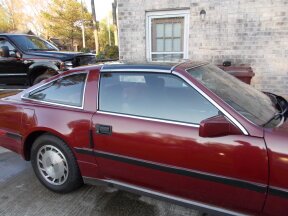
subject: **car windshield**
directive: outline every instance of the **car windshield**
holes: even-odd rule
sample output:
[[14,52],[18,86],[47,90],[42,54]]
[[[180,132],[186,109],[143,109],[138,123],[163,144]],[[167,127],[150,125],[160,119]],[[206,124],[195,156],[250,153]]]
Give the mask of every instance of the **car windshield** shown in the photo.
[[21,35],[13,35],[11,37],[15,44],[23,50],[25,51],[29,51],[29,50],[33,51],[38,50],[51,51],[57,51],[58,49],[53,45],[35,36]]
[[[210,90],[222,99],[228,104],[245,117],[249,120],[258,125],[261,126],[265,125],[275,114],[279,112],[273,103],[267,95],[257,90],[251,86],[242,82],[233,76],[213,65],[208,64],[203,66],[187,70],[193,77],[199,81]],[[281,120],[275,119],[269,123],[268,127],[275,127],[281,123]]]

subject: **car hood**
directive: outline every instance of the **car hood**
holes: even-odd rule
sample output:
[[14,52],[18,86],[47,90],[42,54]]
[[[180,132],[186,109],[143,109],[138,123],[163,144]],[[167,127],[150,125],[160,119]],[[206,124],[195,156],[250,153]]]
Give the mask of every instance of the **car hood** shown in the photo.
[[287,137],[288,135],[288,118],[281,126],[273,129],[273,131],[278,132],[280,132],[287,133]]
[[266,141],[268,145],[272,143],[276,142],[276,140],[282,141],[280,142],[285,142],[286,146],[288,143],[288,120],[281,125],[281,126],[274,128],[265,128],[264,131],[264,136]]
[[79,56],[96,56],[93,54],[89,53],[75,52],[57,51],[30,51],[28,54],[30,55],[42,57],[52,58],[56,58],[62,60],[62,61],[71,60],[76,57]]

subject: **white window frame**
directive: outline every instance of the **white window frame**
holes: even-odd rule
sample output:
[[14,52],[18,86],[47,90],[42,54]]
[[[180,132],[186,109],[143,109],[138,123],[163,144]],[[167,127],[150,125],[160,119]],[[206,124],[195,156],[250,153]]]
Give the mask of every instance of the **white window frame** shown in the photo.
[[[153,62],[152,61],[152,54],[169,54],[169,53],[173,54],[177,54],[177,53],[181,54],[183,53],[183,59],[188,59],[189,57],[189,30],[190,10],[174,10],[172,11],[161,11],[147,12],[146,15],[146,55],[147,61]],[[183,17],[184,19],[184,27],[183,48],[183,52],[156,52],[152,52],[152,19],[159,18],[173,18],[176,17]]]

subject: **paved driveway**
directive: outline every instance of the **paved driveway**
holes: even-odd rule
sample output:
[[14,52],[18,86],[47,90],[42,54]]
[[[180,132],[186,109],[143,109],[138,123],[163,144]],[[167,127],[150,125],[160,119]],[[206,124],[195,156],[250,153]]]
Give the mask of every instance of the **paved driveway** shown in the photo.
[[140,196],[126,192],[114,190],[107,187],[85,186],[74,192],[69,194],[57,194],[50,191],[40,184],[36,178],[31,167],[30,163],[23,160],[19,156],[0,147],[0,216],[39,216],[90,216],[187,216],[200,215],[196,211],[146,197]]
[[[0,216],[83,216],[171,216],[188,216],[201,215],[196,211],[146,197],[140,196],[126,192],[114,190],[104,187],[84,186],[75,192],[68,194],[57,194],[50,191],[40,184],[36,178],[29,162],[25,162],[21,157],[0,147]],[[17,93],[16,91],[0,91],[0,98]]]

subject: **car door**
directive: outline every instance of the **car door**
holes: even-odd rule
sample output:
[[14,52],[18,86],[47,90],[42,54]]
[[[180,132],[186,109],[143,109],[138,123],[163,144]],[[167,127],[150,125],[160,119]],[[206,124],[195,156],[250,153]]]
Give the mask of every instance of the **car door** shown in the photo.
[[15,52],[16,54],[16,49],[12,43],[5,38],[0,38],[0,47],[8,47],[9,49],[9,56],[0,56],[0,84],[25,84],[27,73],[28,68],[25,64],[22,59],[16,57]]
[[265,198],[268,172],[267,167],[267,157],[265,145],[262,138],[251,137],[244,135],[232,135],[214,138],[204,138],[199,136],[199,125],[201,121],[210,117],[223,114],[190,85],[175,75],[162,73],[102,72],[100,82],[98,110],[92,118],[94,131],[93,137],[95,145],[95,154],[101,170],[107,178],[120,184],[124,183],[136,187],[147,188],[152,191],[157,191],[162,193],[219,206],[249,212],[259,212],[262,208]]

